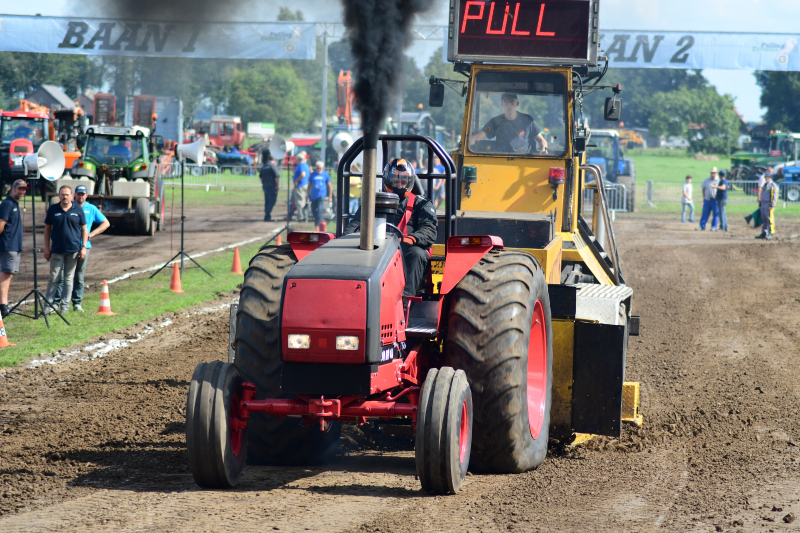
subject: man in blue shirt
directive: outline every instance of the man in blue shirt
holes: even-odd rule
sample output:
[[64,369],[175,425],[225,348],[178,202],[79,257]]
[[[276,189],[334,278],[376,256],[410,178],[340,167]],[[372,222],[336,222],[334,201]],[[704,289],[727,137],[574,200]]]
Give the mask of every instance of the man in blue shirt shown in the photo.
[[306,211],[307,197],[307,189],[310,172],[309,166],[306,162],[306,153],[302,152],[296,157],[297,163],[293,177],[294,187],[292,195],[294,210],[290,204],[289,220],[291,221],[294,212],[297,212],[298,221],[307,222],[308,215]]
[[[59,203],[50,206],[45,217],[44,246],[44,259],[50,262],[50,275],[46,292],[46,299],[52,305],[62,275],[64,279],[62,294],[71,294],[77,261],[86,257],[88,234],[85,215],[82,208],[73,204],[73,196],[72,189],[64,184],[59,190]],[[67,313],[69,309],[68,303],[61,302],[61,313]],[[44,312],[52,312],[51,308]]]
[[330,203],[332,203],[332,190],[331,179],[328,173],[324,171],[324,163],[320,161],[316,163],[315,171],[311,173],[307,190],[316,227],[318,228],[323,218],[324,201],[327,197]]
[[20,179],[13,183],[9,196],[0,203],[0,313],[4,319],[8,314],[8,293],[12,276],[18,272],[21,254],[23,247],[23,231],[18,201],[24,197],[27,191],[26,181]]
[[[84,293],[84,282],[89,253],[91,249],[91,239],[96,236],[104,232],[111,224],[95,205],[86,202],[88,191],[86,185],[78,185],[75,190],[75,204],[83,210],[88,230],[91,230],[93,224],[97,223],[100,225],[88,234],[85,257],[77,262],[72,291],[71,296],[74,311],[79,312],[84,312],[82,305],[82,300]],[[68,302],[62,302],[62,295],[64,294],[65,284],[63,278],[57,288],[54,299],[54,303],[59,302],[64,303],[68,305]]]

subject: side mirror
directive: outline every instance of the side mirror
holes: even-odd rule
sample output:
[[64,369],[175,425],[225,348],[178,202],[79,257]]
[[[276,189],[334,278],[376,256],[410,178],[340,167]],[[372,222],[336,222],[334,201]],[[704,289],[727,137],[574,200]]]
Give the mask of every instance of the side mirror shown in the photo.
[[429,107],[442,107],[444,99],[444,92],[445,88],[443,84],[439,83],[432,83],[430,87]]
[[574,146],[574,150],[576,153],[585,152],[587,143],[587,139],[584,137],[576,137],[573,142]]
[[610,97],[605,100],[604,116],[604,120],[614,122],[619,122],[621,118],[621,114],[622,104],[621,99],[614,97]]

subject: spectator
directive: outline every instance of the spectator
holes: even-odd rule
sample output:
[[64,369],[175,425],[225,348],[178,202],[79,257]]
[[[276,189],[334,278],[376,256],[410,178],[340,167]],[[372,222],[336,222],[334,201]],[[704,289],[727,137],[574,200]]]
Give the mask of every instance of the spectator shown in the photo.
[[307,214],[306,210],[307,198],[307,188],[310,174],[310,170],[305,158],[305,152],[301,152],[297,157],[297,165],[294,172],[293,179],[294,187],[292,193],[292,200],[294,211],[290,205],[289,221],[290,220],[295,212],[299,221],[307,222]]
[[260,171],[260,178],[265,201],[265,208],[264,221],[273,221],[271,214],[273,208],[276,202],[279,186],[279,171],[275,163],[275,160],[268,150],[264,150],[262,155],[263,157],[263,165]]
[[761,212],[761,203],[762,189],[766,182],[766,176],[769,175],[771,179],[773,172],[773,167],[768,167],[759,177],[756,192],[757,209],[749,215],[744,217],[748,225],[752,220],[754,224],[754,228],[762,225]]
[[[64,184],[59,190],[59,203],[50,206],[45,217],[44,246],[44,254],[45,260],[50,261],[50,275],[46,292],[46,299],[52,305],[60,279],[63,275],[64,281],[61,294],[72,294],[73,281],[78,260],[86,257],[88,233],[84,211],[81,207],[74,205],[72,189]],[[61,302],[61,313],[67,313],[69,309],[68,304]],[[45,312],[50,312],[54,309],[49,309]]]
[[[353,215],[357,212],[360,206],[360,202],[362,191],[362,179],[358,176],[351,176],[350,181],[349,213]],[[351,172],[358,173],[360,172],[360,168],[356,163],[351,166]]]
[[762,223],[762,233],[755,238],[759,239],[771,239],[775,231],[774,210],[779,194],[778,186],[772,180],[772,174],[769,172],[765,174],[765,183],[760,189],[760,211]]
[[[433,194],[433,204],[437,210],[446,196],[445,179],[437,179],[434,181]],[[445,174],[445,167],[441,164],[441,160],[436,156],[434,156],[433,161],[434,165],[433,169],[436,174]]]
[[[76,269],[71,296],[74,311],[79,312],[84,312],[82,305],[82,301],[84,293],[84,282],[89,253],[92,246],[91,241],[92,238],[104,232],[111,225],[107,219],[96,206],[86,202],[88,192],[86,186],[80,185],[75,188],[75,204],[83,210],[88,230],[95,223],[99,223],[99,226],[88,234],[85,257],[77,261]],[[62,299],[65,292],[65,282],[62,280],[57,289],[53,300],[54,304],[58,303],[65,304]]]
[[718,231],[719,215],[717,208],[716,197],[716,187],[719,182],[717,174],[718,172],[716,167],[713,167],[709,177],[702,183],[703,199],[703,207],[699,230],[705,230],[709,216],[713,214],[711,231]]
[[318,227],[322,221],[323,217],[324,202],[326,198],[332,203],[332,188],[331,179],[328,173],[324,171],[324,163],[320,161],[316,163],[315,171],[310,174],[307,192],[315,222],[315,226]]
[[689,222],[694,223],[694,208],[692,196],[693,192],[692,179],[692,175],[687,175],[683,186],[681,202],[682,200],[682,214],[681,219],[682,223],[686,223],[686,211],[689,210]]
[[723,231],[728,231],[727,219],[725,210],[727,202],[727,182],[725,178],[726,176],[724,171],[719,172],[720,179],[719,184],[713,187],[717,190],[716,195],[716,199],[719,215],[720,224],[719,229]]
[[9,314],[8,299],[8,294],[12,277],[18,272],[21,253],[23,249],[23,231],[18,201],[24,197],[27,191],[27,186],[24,180],[18,179],[12,185],[11,190],[7,198],[0,203],[0,315],[4,318]]

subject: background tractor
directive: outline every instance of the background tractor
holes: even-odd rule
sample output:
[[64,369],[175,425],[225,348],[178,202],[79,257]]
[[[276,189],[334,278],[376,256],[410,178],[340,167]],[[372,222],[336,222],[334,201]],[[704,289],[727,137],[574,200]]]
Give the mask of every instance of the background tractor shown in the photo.
[[[635,165],[633,160],[625,157],[622,148],[622,139],[618,130],[592,130],[587,149],[587,162],[600,167],[607,182],[614,183],[619,183],[625,186],[627,190],[627,198],[626,207],[628,212],[634,212],[636,183]],[[611,199],[610,198],[612,205],[619,205]],[[589,176],[588,181],[592,181],[593,177]]]
[[[290,232],[285,246],[265,245],[248,267],[231,331],[232,350],[227,362],[200,363],[193,375],[187,400],[186,434],[191,472],[202,487],[232,487],[238,483],[244,464],[294,465],[322,461],[339,437],[342,423],[405,426],[415,431],[416,470],[424,491],[456,494],[467,472],[515,473],[534,469],[545,460],[550,438],[566,445],[584,440],[589,433],[619,437],[623,420],[640,423],[637,383],[624,383],[628,336],[638,334],[639,318],[631,313],[633,292],[622,276],[601,168],[585,163],[589,132],[575,109],[592,81],[601,77],[591,27],[597,16],[597,2],[569,2],[551,33],[573,38],[553,39],[548,49],[558,51],[556,58],[523,57],[529,42],[512,34],[507,48],[486,49],[485,24],[471,2],[453,1],[449,57],[469,80],[461,145],[451,157],[435,140],[419,135],[383,135],[358,139],[342,157],[338,168],[336,233]],[[400,242],[404,229],[385,222],[398,205],[397,195],[375,191],[380,169],[394,157],[393,145],[424,145],[426,157],[411,194],[431,193],[434,179],[443,179],[448,197],[428,271],[416,296],[404,297],[405,269]],[[474,138],[499,111],[502,95],[516,95],[522,111],[532,116],[547,134],[548,150],[533,135],[508,147],[498,138]],[[363,177],[360,234],[346,235],[350,176]],[[519,32],[549,14],[542,5],[523,3],[526,9],[514,17]],[[582,218],[583,189],[597,184],[591,224]],[[606,120],[620,121],[619,89],[606,105]],[[433,80],[430,101],[435,105],[443,80]],[[575,40],[585,43],[584,60],[576,59]],[[433,156],[441,159],[445,173],[434,173]],[[353,162],[362,157],[363,173],[353,171]]]
[[156,164],[158,156],[150,140],[150,129],[138,126],[128,127],[92,125],[87,128],[83,155],[73,163],[71,174],[74,179],[64,179],[56,181],[56,189],[65,184],[72,186],[83,184],[90,188],[87,201],[97,206],[114,226],[143,235],[152,235],[162,228],[164,211],[164,182],[161,176],[162,165]]

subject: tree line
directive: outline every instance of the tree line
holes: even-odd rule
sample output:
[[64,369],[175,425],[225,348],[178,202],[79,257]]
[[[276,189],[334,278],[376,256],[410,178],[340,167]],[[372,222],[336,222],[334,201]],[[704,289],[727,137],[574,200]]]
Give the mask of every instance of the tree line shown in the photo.
[[[322,40],[318,38],[316,60],[245,60],[122,57],[0,52],[0,104],[5,110],[14,107],[19,99],[44,84],[58,85],[73,99],[87,89],[105,88],[116,95],[147,94],[182,97],[186,117],[201,109],[241,116],[243,121],[274,122],[279,133],[319,132],[322,102],[322,75],[328,76],[327,108],[329,119],[335,116],[337,102],[336,85],[339,71],[352,69],[347,42],[329,43],[329,69],[323,68]],[[674,69],[611,69],[602,83],[622,86],[624,127],[648,128],[652,134],[685,137],[690,141],[690,150],[711,153],[729,153],[736,148],[743,125],[734,110],[734,98],[719,93],[699,71]],[[465,101],[458,90],[446,89],[443,108],[428,109],[429,76],[458,79],[450,64],[444,63],[439,48],[425,66],[418,66],[413,59],[406,57],[403,97],[403,111],[415,111],[420,106],[431,114],[438,124],[459,136],[463,123]],[[763,91],[761,102],[767,108],[766,121],[773,129],[784,128],[800,132],[800,73],[760,72],[755,75]],[[607,127],[602,118],[603,102],[610,92],[606,90],[589,95],[583,102],[583,112],[595,129]],[[278,21],[303,21],[303,13],[281,7]]]

